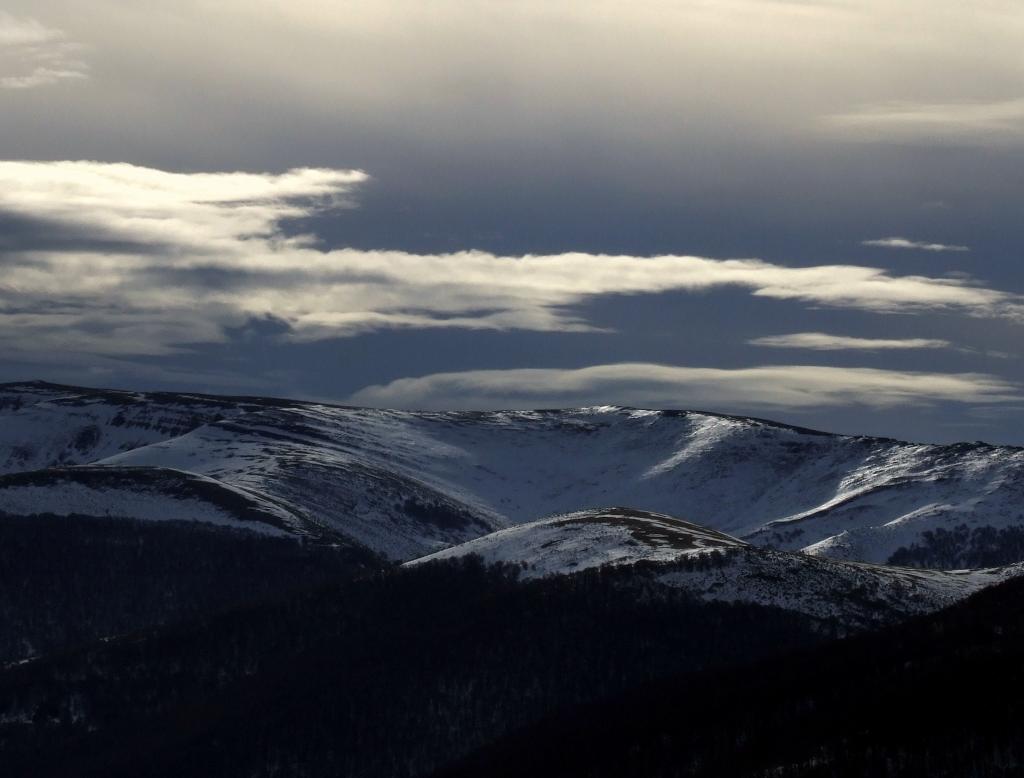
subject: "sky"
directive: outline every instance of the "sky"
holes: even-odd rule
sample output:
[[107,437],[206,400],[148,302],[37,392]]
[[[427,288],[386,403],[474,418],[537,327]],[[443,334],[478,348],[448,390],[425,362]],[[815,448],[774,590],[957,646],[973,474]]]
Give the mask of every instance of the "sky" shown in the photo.
[[978,440],[1024,445],[1024,262],[1024,7],[1016,0],[659,0],[207,1],[14,0],[0,5],[0,381],[39,379],[94,386],[274,395],[370,406],[424,409],[530,408],[612,404],[754,415],[834,431],[928,441]]

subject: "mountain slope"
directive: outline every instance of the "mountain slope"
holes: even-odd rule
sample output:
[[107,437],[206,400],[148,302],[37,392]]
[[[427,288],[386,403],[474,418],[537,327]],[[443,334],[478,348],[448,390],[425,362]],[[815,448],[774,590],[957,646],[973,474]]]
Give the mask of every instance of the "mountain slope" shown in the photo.
[[756,547],[718,532],[664,515],[623,508],[612,508],[568,514],[520,525],[406,563],[407,568],[429,563],[449,563],[476,556],[486,563],[516,566],[524,580],[565,575],[596,568],[637,566],[638,575],[662,587],[678,589],[704,601],[742,602],[781,608],[855,628],[869,627],[944,608],[986,587],[1024,574],[1024,564],[980,570],[944,571],[912,569],[841,561]]
[[0,759],[9,778],[148,776],[289,776],[293,778],[423,775],[515,728],[580,702],[595,700],[668,675],[722,667],[819,643],[835,635],[837,626],[771,607],[696,602],[679,589],[652,587],[630,567],[520,582],[507,568],[482,566],[471,559],[423,565],[276,599],[159,630],[150,630],[0,670]]
[[[892,632],[875,644],[843,640],[837,653],[821,662],[812,650],[844,631],[842,622],[760,605],[695,600],[683,589],[657,584],[660,566],[620,565],[519,582],[509,569],[464,558],[422,565],[201,618],[191,623],[109,640],[0,671],[0,751],[10,776],[132,776],[402,776],[423,776],[520,728],[542,726],[483,764],[471,762],[464,775],[566,775],[594,760],[577,750],[597,723],[600,749],[611,758],[661,757],[666,774],[737,775],[732,755],[793,757],[813,768],[818,746],[827,746],[831,764],[842,767],[842,747],[870,727],[874,745],[934,727],[951,746],[962,728],[1019,727],[1020,651],[1003,653],[1020,634],[1021,587],[996,610],[996,621],[977,620],[960,630],[969,666],[952,663],[943,683],[929,683],[937,659],[941,672],[949,620],[914,621],[891,642]],[[1011,672],[1012,687],[999,686],[1000,675],[986,671],[989,659]],[[652,775],[654,771],[614,769],[578,773]],[[580,704],[601,704],[595,716],[580,716]],[[791,761],[768,761],[760,777]],[[843,718],[847,699],[856,702],[856,715]],[[557,756],[564,749],[572,756],[564,770]],[[985,706],[985,695],[997,697],[997,707]],[[916,678],[903,695],[899,683]],[[688,759],[687,745],[703,758]],[[873,769],[851,775],[884,775]]]
[[[71,463],[103,466],[168,468],[205,476],[275,503],[306,524],[322,525],[399,561],[414,558],[510,526],[595,505],[626,505],[682,517],[762,546],[879,563],[895,558],[916,566],[979,567],[1018,561],[1024,544],[1024,449],[974,444],[939,446],[826,434],[760,420],[691,412],[652,411],[607,407],[554,411],[467,413],[420,413],[351,408],[288,401],[108,392],[8,384],[0,418],[7,470],[29,470]],[[134,420],[129,433],[114,423],[119,418]]]
[[[826,556],[883,562],[936,529],[1024,528],[1024,451],[1002,447],[911,445],[888,440],[825,435],[754,420],[689,413],[653,412],[614,408],[537,412],[423,414],[343,408],[299,406],[253,414],[104,460],[112,464],[178,465],[197,462],[198,471],[256,489],[278,489],[276,482],[320,468],[332,479],[337,472],[357,483],[338,486],[333,499],[354,506],[349,514],[372,515],[372,524],[407,525],[401,493],[415,483],[428,501],[443,496],[453,510],[477,519],[462,539],[493,529],[594,505],[622,504],[692,518],[699,523],[763,545],[792,550],[807,548]],[[226,453],[252,445],[253,435],[290,435],[297,428],[315,432],[291,443],[299,450],[268,468],[268,462],[242,462]],[[365,505],[363,483],[379,485],[384,499]],[[826,543],[856,533],[858,544]],[[372,546],[377,540],[364,532],[360,539]],[[444,539],[435,535],[425,539],[425,547]],[[400,559],[407,551],[398,548],[389,555]],[[962,562],[971,563],[969,543]],[[925,548],[920,561],[929,564]]]
[[201,395],[98,390],[39,382],[0,384],[0,474],[65,465],[87,464],[101,458],[183,434],[203,424],[239,414],[276,401],[253,398],[232,398]]
[[409,566],[476,555],[488,563],[512,564],[521,567],[524,579],[560,574],[609,565],[635,564],[639,562],[668,562],[715,549],[727,550],[747,546],[743,542],[724,534],[664,515],[624,508],[580,511],[511,527],[406,563]]
[[48,469],[0,476],[0,513],[11,515],[42,515],[88,517],[117,517],[131,519],[164,521],[189,520],[276,535],[297,534],[315,537],[323,537],[322,528],[307,524],[287,510],[259,496],[200,475],[166,468],[140,467],[135,468],[80,466]]
[[715,778],[726,775],[736,778],[963,778],[1008,778],[1021,775],[1024,762],[1024,579],[989,589],[947,610],[891,628],[750,666],[701,676],[686,674],[639,687],[597,704],[558,712],[486,749],[437,777],[556,775],[565,778]]
[[356,546],[295,541],[291,534],[255,531],[209,522],[91,517],[82,521],[60,516],[37,515],[30,517],[0,517],[0,665],[56,654],[80,646],[163,625],[173,624],[326,583],[377,574],[384,568],[380,560]]

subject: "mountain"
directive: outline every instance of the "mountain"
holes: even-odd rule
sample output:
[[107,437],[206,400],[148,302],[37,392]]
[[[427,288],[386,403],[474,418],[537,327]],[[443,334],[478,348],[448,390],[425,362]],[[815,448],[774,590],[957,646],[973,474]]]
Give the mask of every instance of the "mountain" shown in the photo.
[[91,517],[79,520],[53,515],[35,515],[27,517],[0,516],[0,666],[57,654],[99,642],[242,607],[257,601],[285,597],[308,588],[379,574],[385,564],[364,549],[354,546],[298,541],[289,534],[273,534],[190,520],[149,520]]
[[[1020,757],[1021,644],[1021,582],[992,587],[943,612],[845,639],[842,621],[772,606],[696,599],[684,588],[660,584],[657,576],[685,561],[591,567],[576,573],[519,580],[516,567],[484,564],[472,554],[262,600],[221,612],[206,612],[187,622],[115,637],[12,666],[0,672],[0,757],[10,778],[225,776],[411,778],[458,766],[458,775],[730,775],[765,778],[770,775],[1014,775],[987,769]],[[938,770],[900,771],[901,759],[913,756],[923,768],[932,757]]]
[[253,398],[245,399],[186,394],[152,393],[89,389],[39,382],[0,384],[0,474],[28,471],[57,466],[86,464],[111,455],[184,434],[199,426],[256,409],[271,401]]
[[822,433],[752,418],[610,407],[485,413],[415,413],[262,398],[128,392],[33,383],[0,386],[0,762],[5,776],[229,776],[419,778],[452,769],[458,774],[731,775],[1012,775],[1020,772],[1020,577],[1024,570],[1024,451],[981,444],[933,446]]
[[283,597],[255,597],[242,607],[203,613],[187,621],[102,640],[13,665],[0,672],[0,756],[5,778],[235,776],[405,778],[425,775],[502,736],[553,713],[684,672],[699,673],[814,646],[836,636],[842,626],[784,609],[739,603],[697,602],[681,589],[658,586],[637,566],[588,569],[573,575],[521,581],[513,568],[482,565],[472,557],[404,568],[343,583],[316,585]]
[[575,512],[523,524],[496,532],[406,563],[409,566],[476,555],[488,563],[512,564],[522,568],[520,576],[525,579],[575,572],[596,567],[634,564],[642,562],[672,562],[713,550],[733,550],[747,547],[746,543],[725,534],[665,515],[620,507]]
[[261,496],[199,474],[158,467],[102,467],[85,465],[74,467],[59,467],[0,476],[0,503],[5,513],[12,515],[34,515],[99,516],[161,521],[186,520],[237,528],[273,535],[318,534],[315,525],[304,525],[301,518]]
[[436,778],[555,776],[562,778],[770,778],[918,778],[1011,778],[1022,774],[1024,756],[1024,579],[987,589],[952,608],[887,629],[742,666],[698,675],[684,672],[594,703],[561,710],[484,748],[449,769],[437,772]]
[[406,567],[477,557],[487,564],[512,565],[524,580],[571,574],[588,569],[636,566],[642,568],[641,575],[657,586],[678,589],[702,601],[743,602],[795,611],[817,619],[828,619],[850,630],[890,623],[909,616],[940,610],[986,587],[1024,574],[1024,563],[982,570],[936,571],[832,560],[822,557],[762,548],[669,516],[624,508],[613,508],[572,513],[512,527],[409,562]]
[[[186,492],[193,496],[217,483],[224,488],[209,507],[173,513],[224,517],[226,502],[241,507],[225,519],[257,530],[253,515],[267,515],[266,527],[299,535],[358,544],[401,562],[541,517],[606,505],[622,505],[679,516],[760,546],[838,559],[952,569],[994,566],[1024,560],[1024,449],[983,444],[932,445],[828,434],[760,420],[686,411],[649,411],[612,407],[538,411],[422,413],[340,407],[296,401],[183,394],[121,392],[31,383],[0,386],[0,468],[10,474],[62,469],[53,476],[68,493],[58,501],[81,515],[120,516],[131,502],[127,474],[140,479],[141,467],[160,470],[160,479],[198,479]],[[0,481],[0,510],[24,516],[54,508],[29,479]],[[73,472],[80,465],[121,469],[123,490],[93,489],[93,476]]]

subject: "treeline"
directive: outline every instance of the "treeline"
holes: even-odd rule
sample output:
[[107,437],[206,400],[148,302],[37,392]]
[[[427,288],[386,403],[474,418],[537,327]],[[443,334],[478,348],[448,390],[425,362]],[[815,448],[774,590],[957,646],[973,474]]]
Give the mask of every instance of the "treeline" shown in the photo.
[[[1024,755],[1024,580],[989,590],[948,611],[856,639],[832,640],[845,626],[761,606],[702,602],[656,581],[666,567],[643,564],[524,582],[515,566],[486,567],[477,557],[396,570],[358,552],[197,525],[52,518],[4,520],[0,561],[0,636],[33,635],[61,650],[0,672],[0,761],[4,778],[62,776],[388,777],[445,776],[666,776],[760,778],[876,776],[1019,776]],[[679,562],[679,571],[729,570],[729,552],[711,552]]]
[[[325,587],[286,600],[204,617],[196,622],[9,669],[1,676],[0,755],[9,776],[405,776],[423,775],[544,716],[666,678],[783,654],[825,640],[819,625],[791,612],[748,605],[698,603],[634,570],[594,570],[567,577],[519,583],[516,568],[489,568],[473,557],[456,563],[433,564]],[[679,705],[700,704],[687,697]]]
[[1007,527],[999,529],[988,526],[971,528],[965,525],[961,525],[951,530],[940,528],[924,532],[921,541],[909,547],[898,549],[888,562],[895,565],[940,569],[953,569],[995,567],[1024,561],[1024,527]]
[[287,595],[319,584],[341,581],[379,569],[384,564],[367,552],[356,548],[330,547],[194,522],[151,522],[122,519],[47,516],[15,517],[0,517],[0,665],[145,628],[196,618],[200,615],[270,597]]
[[676,678],[631,691],[613,699],[559,713],[483,749],[454,768],[438,773],[438,778],[534,776],[641,778],[864,778],[982,778],[1024,775],[1024,581],[1016,580],[985,591],[951,609],[892,628],[746,668]]

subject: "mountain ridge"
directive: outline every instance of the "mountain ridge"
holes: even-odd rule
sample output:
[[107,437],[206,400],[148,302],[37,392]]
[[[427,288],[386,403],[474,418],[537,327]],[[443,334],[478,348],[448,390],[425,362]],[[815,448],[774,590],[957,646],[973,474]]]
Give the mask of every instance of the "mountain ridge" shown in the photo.
[[[1024,458],[1020,450],[979,444],[937,446],[829,434],[735,416],[598,406],[571,410],[421,413],[249,398],[82,390],[34,384],[0,390],[0,570],[18,585],[0,588],[0,750],[13,775],[251,775],[284,770],[291,775],[425,775],[523,728],[682,674],[699,682],[754,660],[802,666],[793,653],[841,639],[924,621],[1024,573]],[[922,569],[938,558],[946,570]]]
[[[750,417],[689,411],[659,411],[603,406],[564,410],[439,412],[392,411],[270,398],[96,390],[37,382],[0,384],[0,472],[38,471],[56,467],[149,467],[184,471],[257,496],[293,515],[295,527],[319,527],[325,537],[339,536],[401,563],[511,526],[596,505],[629,505],[639,509],[681,516],[762,546],[880,564],[896,557],[920,566],[983,567],[1012,562],[990,550],[992,533],[1002,533],[1014,548],[1024,541],[1024,449],[980,443],[941,445],[907,443],[887,438],[838,435]],[[0,508],[27,500],[0,482]]]
[[1024,563],[994,568],[966,571],[923,570],[829,559],[800,553],[766,549],[674,517],[621,507],[613,507],[565,514],[510,527],[406,563],[402,567],[451,563],[474,556],[486,564],[512,566],[523,580],[567,576],[591,569],[634,567],[655,586],[681,590],[701,601],[741,602],[796,611],[810,617],[833,620],[853,628],[864,628],[945,608],[985,588],[1024,575]]

